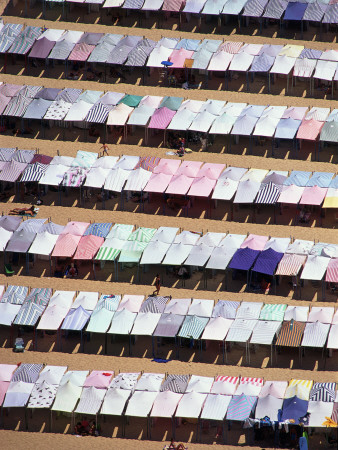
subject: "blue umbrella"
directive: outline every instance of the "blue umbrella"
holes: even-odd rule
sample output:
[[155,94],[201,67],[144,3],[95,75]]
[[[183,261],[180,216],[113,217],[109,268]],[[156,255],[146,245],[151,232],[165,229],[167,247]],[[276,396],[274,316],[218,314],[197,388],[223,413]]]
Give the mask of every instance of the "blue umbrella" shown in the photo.
[[173,65],[173,63],[169,61],[162,61],[161,64],[168,67]]

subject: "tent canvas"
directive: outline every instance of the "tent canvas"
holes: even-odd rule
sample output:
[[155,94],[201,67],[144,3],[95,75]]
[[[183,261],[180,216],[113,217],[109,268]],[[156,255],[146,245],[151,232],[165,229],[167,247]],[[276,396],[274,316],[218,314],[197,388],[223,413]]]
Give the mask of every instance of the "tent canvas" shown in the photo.
[[153,334],[154,336],[161,337],[175,337],[178,333],[184,320],[185,316],[173,313],[163,313],[161,317]]
[[100,413],[106,415],[113,415],[120,416],[123,412],[128,399],[130,395],[130,391],[129,390],[114,388],[109,388],[105,395]]
[[127,408],[125,414],[127,416],[143,417],[147,417],[150,412],[154,402],[157,396],[157,392],[139,391],[135,391],[130,398],[128,402]]
[[133,327],[130,334],[135,335],[139,335],[150,336],[153,334],[161,316],[161,313],[145,312],[139,312],[134,322]]
[[186,418],[193,418],[197,419],[200,415],[201,410],[208,394],[195,392],[194,392],[187,393],[183,395],[178,405],[176,412],[175,417]]
[[200,339],[210,340],[223,341],[227,334],[229,329],[233,322],[233,320],[228,319],[221,317],[212,317],[209,321],[205,328],[203,333]]
[[182,394],[177,393],[169,391],[166,391],[158,393],[153,405],[150,415],[152,417],[162,417],[171,418],[174,414],[178,404],[182,398]]
[[257,401],[257,397],[250,396],[243,394],[237,396],[233,396],[229,404],[226,416],[227,420],[242,421],[250,417],[253,410],[255,406]]
[[267,415],[271,421],[278,421],[278,411],[282,408],[283,402],[283,398],[276,398],[275,396],[268,394],[268,395],[258,399],[255,412],[255,419],[263,419]]

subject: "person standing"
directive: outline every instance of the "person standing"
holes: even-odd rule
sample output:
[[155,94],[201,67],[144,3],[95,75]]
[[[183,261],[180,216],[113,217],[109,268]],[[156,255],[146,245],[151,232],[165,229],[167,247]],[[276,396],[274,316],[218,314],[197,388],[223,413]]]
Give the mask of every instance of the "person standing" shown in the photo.
[[108,157],[108,151],[109,149],[106,143],[104,142],[101,148],[102,150],[103,148],[103,156],[106,154]]
[[155,293],[157,297],[158,296],[160,291],[161,285],[160,275],[158,274],[157,273],[155,280],[155,288],[154,295]]

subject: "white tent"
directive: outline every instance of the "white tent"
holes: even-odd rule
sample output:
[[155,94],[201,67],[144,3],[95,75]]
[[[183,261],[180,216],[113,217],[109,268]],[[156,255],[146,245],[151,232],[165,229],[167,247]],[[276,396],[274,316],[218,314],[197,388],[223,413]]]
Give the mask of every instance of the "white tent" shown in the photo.
[[320,79],[328,81],[332,80],[334,76],[338,66],[337,62],[330,61],[318,60],[313,78]]
[[28,253],[49,256],[52,252],[59,236],[60,235],[48,233],[46,230],[45,232],[39,233],[36,236],[28,252]]
[[186,315],[188,311],[189,307],[191,303],[191,299],[189,298],[184,298],[180,299],[172,298],[167,304],[165,308],[164,313],[168,314],[172,313],[170,314]]
[[169,130],[178,130],[183,131],[187,130],[194,120],[198,114],[193,112],[188,109],[182,109],[177,112],[171,121],[167,128]]
[[212,377],[206,377],[202,376],[192,375],[186,389],[186,393],[190,392],[205,393],[209,393],[211,390],[212,384],[213,386],[214,378]]
[[277,238],[271,237],[265,245],[264,250],[272,249],[273,250],[277,252],[284,253],[285,253],[288,246],[290,242],[290,238]]
[[62,36],[65,34],[65,30],[63,29],[48,29],[40,35],[37,39],[38,40],[45,38],[51,41],[57,41],[61,40]]
[[34,387],[34,383],[28,383],[21,381],[15,382],[10,382],[8,387],[3,405],[4,408],[9,407],[25,407],[29,399],[31,393]]
[[147,67],[163,67],[162,61],[167,61],[170,56],[172,53],[172,49],[164,47],[165,46],[160,46],[153,49],[148,58],[147,64]]
[[138,313],[140,309],[143,301],[144,301],[144,295],[129,295],[125,294],[122,299],[118,307],[117,311],[122,311],[120,310],[126,309],[130,311],[131,312]]
[[129,170],[123,170],[125,169],[115,167],[111,170],[106,179],[104,185],[104,189],[107,190],[117,192],[121,192],[129,176],[132,172]]
[[2,303],[1,301],[0,306],[0,325],[10,326],[21,308],[21,305],[12,304],[7,302]]
[[221,50],[221,51],[214,53],[210,60],[207,71],[226,71],[228,68],[234,56],[234,55]]
[[153,242],[158,241],[171,244],[174,240],[179,230],[179,228],[175,227],[159,227],[155,233],[152,237],[150,242]]
[[243,301],[237,311],[236,318],[237,319],[259,319],[260,313],[261,310],[263,306],[263,302],[247,302]]
[[197,419],[200,415],[201,410],[208,394],[195,392],[195,391],[184,394],[178,405],[175,416],[183,418],[193,418]]
[[214,305],[214,300],[210,300],[195,298],[192,302],[190,306],[187,314],[190,315],[194,315],[204,317],[211,317]]
[[85,310],[92,311],[94,310],[98,302],[98,292],[89,292],[81,291],[77,296],[71,306],[72,309],[79,308],[77,307],[82,306]]
[[93,414],[91,415],[97,414],[101,406],[104,397],[106,393],[106,389],[95,388],[94,386],[89,387],[85,387],[82,392],[80,400],[74,413],[87,414]]
[[169,418],[173,417],[178,404],[183,395],[175,392],[171,392],[170,390],[166,390],[166,391],[158,393],[158,394],[154,402],[150,416],[153,417],[162,417]]
[[249,340],[254,328],[259,321],[255,320],[235,319],[230,327],[227,335],[225,340],[228,342],[240,342],[245,343]]
[[7,230],[1,227],[0,228],[0,251],[4,251],[8,242],[12,236],[13,234],[13,232]]
[[92,104],[82,100],[77,101],[79,102],[74,103],[63,120],[67,122],[72,121],[77,122],[81,122],[85,120],[85,118],[92,107],[93,106]]
[[268,415],[271,421],[278,421],[278,410],[282,408],[283,403],[283,399],[277,398],[271,395],[266,396],[258,399],[255,412],[255,419],[261,419]]
[[130,395],[130,391],[125,389],[114,388],[110,388],[105,395],[101,410],[101,414],[121,416],[125,408],[126,403]]
[[206,263],[210,257],[214,248],[214,246],[209,246],[202,243],[201,243],[192,247],[191,251],[190,251],[189,255],[184,264],[190,266],[198,266],[203,267]]
[[254,55],[249,54],[243,51],[234,55],[234,56],[229,67],[229,70],[236,71],[247,72],[252,63],[254,58]]
[[46,171],[41,178],[39,182],[39,184],[49,185],[53,186],[57,186],[62,182],[64,175],[69,169],[69,167],[61,164],[53,165],[52,164],[48,166]]
[[109,310],[106,308],[102,307],[101,309],[95,310],[92,314],[89,322],[86,329],[87,332],[101,333],[105,333],[109,327],[111,323],[112,319],[114,315],[114,311]]
[[84,184],[85,187],[100,188],[105,184],[105,181],[108,176],[111,172],[111,170],[109,169],[104,169],[100,167],[96,167],[98,168],[91,168],[87,174],[86,176],[86,180]]
[[309,401],[308,408],[308,413],[310,413],[308,427],[324,427],[322,422],[325,422],[327,417],[331,418],[332,413],[334,405],[334,402],[313,401]]
[[234,395],[242,395],[242,394],[250,396],[258,396],[260,393],[263,383],[263,379],[255,378],[250,378],[242,377],[240,381],[240,384],[238,385]]
[[225,417],[229,404],[231,400],[231,395],[213,394],[208,394],[205,402],[203,408],[201,415],[201,419],[213,420],[222,421]]
[[322,280],[325,274],[328,265],[331,259],[323,256],[309,255],[306,262],[301,275],[301,279],[310,280]]
[[99,167],[103,169],[112,169],[116,164],[119,159],[119,157],[115,156],[104,156],[95,160],[95,161],[92,166],[92,168],[99,168]]
[[180,243],[190,245],[195,245],[197,242],[200,236],[200,234],[184,230],[179,234],[175,236],[174,243],[176,244]]
[[253,203],[255,199],[260,187],[260,183],[255,181],[245,180],[247,181],[241,181],[238,185],[235,197],[233,201],[235,203],[243,203],[247,204],[249,203]]
[[161,263],[167,252],[170,246],[170,244],[165,243],[158,241],[154,242],[150,242],[145,249],[142,255],[142,257],[140,261],[140,264],[161,264]]
[[221,317],[212,317],[209,321],[205,328],[203,333],[200,339],[222,341],[224,340],[233,321],[233,320],[228,319]]
[[322,323],[331,324],[332,322],[334,311],[334,307],[312,307],[308,317],[307,322],[314,322],[318,321]]
[[240,235],[228,234],[224,239],[219,246],[214,249],[208,262],[205,268],[214,269],[225,270],[232,258],[235,253],[240,246],[243,242],[246,237],[245,235]]
[[288,306],[285,312],[284,316],[284,320],[286,321],[295,320],[301,322],[307,322],[309,311],[309,307],[307,306]]
[[250,343],[255,344],[262,344],[271,345],[277,332],[278,332],[281,326],[281,322],[275,321],[263,321],[259,320],[253,331]]
[[67,315],[68,311],[71,307],[72,303],[75,293],[75,291],[55,291],[49,302],[48,306],[44,312],[36,329],[47,330],[57,330],[60,326],[65,316]]
[[329,334],[327,344],[327,348],[332,349],[338,349],[338,324],[334,324],[333,326],[332,324]]
[[203,111],[197,115],[188,129],[192,131],[204,132],[208,132],[212,124],[216,118],[217,116],[213,114],[211,114],[207,111]]
[[140,335],[151,336],[155,330],[156,327],[161,316],[161,313],[157,313],[147,312],[145,313],[139,312],[134,322],[132,330],[130,334],[135,335]]
[[107,332],[110,334],[117,334],[126,335],[130,333],[137,315],[137,313],[128,311],[127,309],[122,309],[121,311],[116,311],[112,319],[110,328]]
[[232,396],[235,392],[239,379],[238,377],[222,376],[217,376],[213,384],[211,391],[211,393],[216,394],[220,394]]
[[120,103],[112,109],[109,113],[107,120],[107,125],[121,126],[125,125],[131,113],[133,112],[134,108],[124,104],[125,103]]
[[69,379],[65,384],[61,385],[58,390],[55,399],[55,401],[51,409],[54,411],[59,411],[71,413],[74,409],[81,395],[82,387],[73,384]]
[[314,245],[314,242],[312,241],[303,240],[299,239],[295,239],[288,247],[286,251],[286,253],[293,254],[304,255],[308,255]]
[[135,387],[135,390],[144,391],[149,391],[158,392],[165,377],[165,374],[153,373],[143,373],[139,380],[138,381]]
[[50,165],[63,165],[69,167],[71,167],[75,159],[74,157],[65,156],[61,155],[55,155],[50,163]]
[[273,74],[283,74],[288,75],[294,66],[296,61],[296,58],[291,57],[283,55],[277,55],[277,56],[272,67],[271,66],[270,73]]
[[271,116],[265,116],[260,118],[256,124],[253,134],[254,136],[273,137],[274,134],[277,126],[280,120],[279,118],[269,117]]
[[152,174],[152,172],[145,170],[141,167],[137,169],[132,171],[127,180],[124,190],[129,191],[135,191],[139,192],[143,190],[144,189]]
[[152,108],[146,105],[139,105],[131,114],[129,117],[127,124],[129,125],[140,126],[145,126],[147,125],[149,120],[154,113],[156,108]]
[[172,244],[168,250],[166,255],[162,263],[162,264],[171,265],[181,265],[186,260],[190,253],[193,247],[193,245],[178,244],[174,243],[175,244]]
[[129,155],[123,155],[118,161],[115,165],[114,168],[120,168],[124,170],[133,170],[138,163],[140,159],[140,157],[139,156]]
[[229,134],[233,126],[237,119],[237,117],[231,115],[226,113],[223,113],[223,114],[217,117],[213,123],[211,128],[209,132],[211,134],[218,134],[225,135]]
[[46,383],[54,385],[59,385],[63,376],[67,370],[67,366],[60,366],[48,365],[44,367],[44,368],[40,373],[39,377],[36,383],[41,383],[45,381]]
[[192,112],[197,114],[198,113],[202,110],[206,102],[198,100],[186,99],[188,100],[183,101],[181,105],[178,110],[178,112],[184,110],[188,110]]
[[226,233],[207,232],[207,233],[202,236],[198,239],[197,244],[203,244],[205,245],[214,247],[219,245],[222,239],[224,239],[226,235]]
[[114,378],[112,380],[109,387],[110,389],[114,389],[133,390],[141,373],[139,372],[121,372]]
[[125,414],[126,416],[147,417],[150,412],[154,402],[157,396],[157,392],[139,391],[135,391],[129,400]]
[[65,373],[61,380],[60,385],[65,385],[68,381],[72,383],[73,385],[81,387],[83,386],[87,377],[89,373],[89,370],[80,371],[70,370]]
[[301,347],[310,347],[323,348],[325,345],[329,331],[331,325],[318,322],[312,323],[307,323],[305,328],[302,342]]

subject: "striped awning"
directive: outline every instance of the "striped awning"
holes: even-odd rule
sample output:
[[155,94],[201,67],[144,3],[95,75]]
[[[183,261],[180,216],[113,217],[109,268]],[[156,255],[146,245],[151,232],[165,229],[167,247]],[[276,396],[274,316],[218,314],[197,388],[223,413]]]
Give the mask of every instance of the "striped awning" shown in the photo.
[[128,239],[130,241],[137,241],[146,243],[150,242],[151,239],[157,230],[158,229],[152,228],[140,227],[134,231]]
[[209,320],[209,319],[205,317],[191,316],[187,316],[184,321],[182,325],[181,329],[178,335],[180,337],[192,339],[198,339],[201,335],[203,331]]
[[1,299],[1,303],[5,302],[17,305],[21,305],[23,304],[28,293],[28,287],[24,286],[9,285],[6,290]]
[[38,380],[39,374],[43,367],[43,364],[32,364],[22,363],[14,373],[13,376],[11,380],[13,382],[17,382],[21,381],[27,383],[34,383]]
[[22,117],[24,114],[26,110],[29,105],[33,100],[32,98],[23,96],[19,94],[18,96],[12,98],[10,102],[8,104],[3,114],[4,116],[17,117]]
[[163,313],[167,302],[168,302],[169,298],[170,297],[155,296],[151,296],[146,299],[143,303],[141,307],[139,312],[146,313],[146,312],[157,313]]
[[248,396],[244,394],[237,396],[233,396],[228,407],[226,418],[228,420],[243,421],[249,418],[255,406],[257,401],[257,397]]
[[91,123],[105,123],[110,111],[113,107],[114,106],[107,105],[101,104],[103,103],[98,103],[91,108],[85,119],[86,122]]
[[326,282],[330,282],[337,283],[338,281],[338,258],[334,258],[330,260],[330,261],[327,268],[325,280]]
[[0,174],[0,179],[1,181],[14,182],[17,180],[26,167],[28,165],[25,163],[21,163],[16,161],[12,161],[5,163],[5,165],[2,170]]
[[302,343],[302,347],[307,347],[322,348],[324,347],[329,333],[330,325],[328,324],[321,323],[317,321],[313,323],[307,323],[304,332]]
[[310,401],[314,401],[333,402],[335,401],[335,391],[336,383],[332,382],[321,383],[317,382],[313,384],[313,386],[310,393]]
[[267,183],[268,184],[263,183],[261,184],[260,189],[258,193],[256,198],[255,203],[260,204],[269,204],[273,205],[276,204],[282,190],[282,186],[271,182]]
[[48,165],[40,164],[41,163],[36,163],[34,164],[29,164],[26,168],[21,177],[20,181],[23,182],[28,182],[39,181],[42,177],[48,167]]
[[286,311],[287,305],[285,304],[265,304],[262,309],[260,315],[259,319],[261,320],[282,321],[283,321],[284,317],[285,309]]
[[279,275],[294,276],[298,274],[301,268],[304,264],[306,260],[306,256],[304,255],[290,254],[285,254],[279,263],[279,264],[276,271],[276,275]]
[[304,330],[305,326],[305,323],[292,320],[283,322],[282,326],[277,339],[276,344],[280,346],[295,347],[299,347],[301,343]]
[[88,227],[83,235],[83,236],[92,235],[101,237],[106,238],[111,228],[112,224],[113,223],[92,223]]
[[35,326],[45,309],[45,306],[41,305],[31,302],[25,302],[22,306],[18,314],[12,324],[18,325],[25,326]]
[[169,374],[166,379],[161,386],[160,391],[160,392],[169,391],[181,394],[185,393],[186,389],[188,385],[189,377],[188,375],[183,375]]

